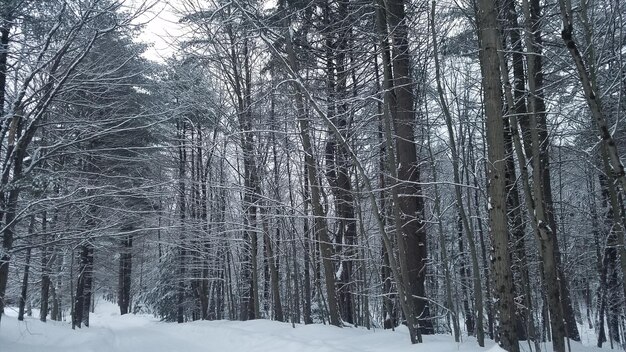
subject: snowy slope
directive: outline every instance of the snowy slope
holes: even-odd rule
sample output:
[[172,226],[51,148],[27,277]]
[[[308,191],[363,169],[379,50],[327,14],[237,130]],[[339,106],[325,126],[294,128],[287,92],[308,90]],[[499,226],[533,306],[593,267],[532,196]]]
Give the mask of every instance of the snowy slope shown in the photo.
[[[228,321],[204,321],[182,324],[160,322],[150,316],[127,315],[120,316],[116,306],[107,302],[98,304],[91,319],[92,327],[73,331],[67,323],[49,322],[44,324],[33,318],[28,318],[23,322],[16,321],[15,312],[9,309],[0,326],[0,352],[185,352],[255,352],[279,351],[284,352],[345,352],[350,351],[365,352],[388,351],[401,352],[410,351],[445,352],[475,352],[484,351],[495,352],[501,350],[490,341],[487,342],[487,348],[479,348],[471,338],[457,345],[450,336],[425,336],[425,344],[410,346],[406,330],[401,328],[393,332],[389,331],[342,328],[320,325],[297,325],[293,329],[291,324],[260,320],[244,322]],[[573,351],[594,351],[574,343]],[[544,352],[547,346],[542,345]]]

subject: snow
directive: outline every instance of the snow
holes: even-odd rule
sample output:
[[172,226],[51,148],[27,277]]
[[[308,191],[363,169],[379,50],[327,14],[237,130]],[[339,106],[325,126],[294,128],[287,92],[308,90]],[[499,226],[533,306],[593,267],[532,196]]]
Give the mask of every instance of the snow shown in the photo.
[[335,275],[337,281],[341,280],[341,278],[343,271],[343,260],[340,264],[336,273]]
[[[369,352],[386,351],[403,352],[408,351],[467,352],[504,352],[490,340],[485,348],[478,347],[474,339],[465,337],[463,342],[456,344],[450,335],[424,336],[424,344],[410,345],[406,328],[400,327],[396,331],[380,330],[368,330],[360,328],[340,328],[319,324],[290,326],[292,324],[261,320],[243,322],[235,321],[200,321],[181,324],[161,322],[149,315],[119,315],[116,305],[106,302],[98,302],[96,312],[91,315],[91,328],[72,330],[68,322],[53,322],[43,323],[35,318],[38,314],[26,318],[24,322],[18,322],[16,310],[9,308],[0,325],[0,352],[204,352],[267,352],[271,351],[290,352],[346,352],[350,351]],[[596,350],[572,342],[572,352],[584,352]],[[542,352],[550,349],[542,343]],[[522,350],[527,350],[527,344],[521,343]]]
[[487,352],[505,352],[507,351],[501,348],[501,347],[497,345],[493,345],[490,349],[487,350]]

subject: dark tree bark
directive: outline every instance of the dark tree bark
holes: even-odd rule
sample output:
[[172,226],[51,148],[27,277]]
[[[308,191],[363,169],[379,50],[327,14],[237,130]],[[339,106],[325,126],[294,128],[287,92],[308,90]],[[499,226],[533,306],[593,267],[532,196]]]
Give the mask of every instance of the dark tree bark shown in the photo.
[[[599,174],[601,205],[604,210],[604,226],[599,227],[605,231],[600,231],[595,235],[599,236],[603,232],[606,239],[602,254],[598,253],[598,258],[600,270],[598,293],[598,327],[599,331],[597,345],[598,347],[602,347],[603,342],[607,341],[607,337],[605,331],[605,315],[606,317],[606,325],[610,341],[620,341],[619,325],[619,317],[621,304],[620,285],[618,277],[619,266],[618,252],[619,244],[618,239],[621,234],[618,232],[623,231],[621,225],[614,226],[616,221],[620,221],[619,217],[616,219],[615,213],[621,213],[616,189],[615,180],[611,174],[607,175]],[[603,156],[603,170],[609,170],[608,161],[606,157],[606,150],[603,148],[602,152]]]
[[[533,54],[527,57],[529,72],[528,81],[531,88],[530,104],[532,116],[530,116],[528,125],[522,124],[522,133],[530,137],[533,141],[526,144],[531,146],[531,152],[533,152],[533,143],[538,144],[538,153],[534,151],[533,158],[539,160],[533,168],[538,168],[541,175],[541,191],[543,195],[543,207],[554,245],[552,247],[558,282],[558,286],[560,297],[560,302],[566,336],[575,341],[581,341],[577,326],[568,286],[561,263],[561,253],[557,237],[558,229],[554,207],[551,180],[549,153],[548,149],[549,145],[548,132],[544,94],[543,45],[541,15],[541,6],[539,0],[529,0],[529,4],[524,3],[528,24],[526,42],[527,40],[527,50]],[[538,135],[533,137],[534,132]],[[537,139],[536,143],[533,139]]]
[[76,286],[76,293],[74,299],[74,303],[72,325],[79,328],[83,325],[87,327],[89,326],[89,311],[91,303],[92,293],[93,260],[94,250],[93,245],[87,240],[80,246],[79,268],[78,266],[78,278]]
[[18,320],[23,321],[24,317],[28,288],[29,273],[30,269],[31,252],[32,248],[29,246],[26,250],[25,262],[24,271],[20,296],[19,301],[18,316]]
[[[532,309],[532,299],[529,288],[529,277],[525,244],[525,226],[517,184],[517,176],[515,166],[513,139],[509,120],[505,118],[505,142],[507,158],[507,170],[506,175],[508,196],[507,200],[511,215],[512,223],[512,237],[515,244],[513,255],[514,262],[513,267],[518,278],[516,288],[518,294],[523,296],[524,307],[517,309],[519,323],[518,336],[520,340],[532,339],[536,342],[534,323]],[[507,23],[506,27],[510,40],[514,83],[512,88],[514,100],[511,106],[506,105],[510,112],[516,115],[523,126],[527,126],[528,122],[526,102],[526,91],[522,37],[517,16],[517,12],[514,1],[508,0],[504,2],[504,11],[507,15]],[[530,141],[528,128],[523,128],[524,141]],[[525,149],[526,153],[533,153],[528,142]]]
[[[132,269],[132,259],[133,235],[127,233],[121,241],[119,264],[118,295],[118,303],[120,310],[120,314],[123,315],[129,313],[130,301]],[[132,226],[127,227],[122,227],[123,232],[134,230]]]
[[[265,254],[267,265],[267,273],[269,277],[269,290],[271,290],[272,304],[274,311],[274,319],[278,321],[284,321],[282,305],[280,297],[279,278],[278,271],[276,263],[277,255],[274,249],[274,245],[273,240],[270,235],[270,230],[267,217],[265,210],[261,209],[261,216],[262,214]],[[268,277],[266,276],[266,282],[268,281]]]
[[[414,328],[419,328],[421,334],[433,334],[433,328],[426,297],[425,286],[427,249],[423,213],[424,209],[422,191],[419,183],[420,177],[415,138],[416,113],[414,109],[415,95],[411,71],[407,21],[404,0],[386,0],[386,20],[392,43],[391,48],[391,67],[392,75],[390,84],[395,98],[391,112],[395,134],[395,144],[398,184],[396,185],[399,203],[394,205],[400,209],[400,228],[397,229],[400,271],[405,281],[409,311],[404,314],[412,316],[419,321]],[[411,339],[415,342],[420,341],[422,337],[418,335]]]
[[42,211],[42,223],[43,243],[41,249],[41,266],[42,270],[41,281],[40,313],[40,319],[42,322],[46,322],[49,309],[49,301],[51,281],[50,276],[50,267],[52,263],[53,256],[49,254],[50,248],[46,242],[50,236],[46,233],[48,228],[47,215],[47,211]]
[[[9,37],[13,24],[14,15],[10,5],[2,8],[4,13],[0,14],[1,18],[0,31],[0,110],[2,113],[2,117],[4,117],[5,111],[4,107],[5,103],[6,81],[7,75],[7,61],[9,53]],[[7,229],[8,230],[3,232],[2,250],[2,256],[0,256],[0,320],[4,313],[5,301],[5,295],[8,279],[10,257],[10,253],[13,243],[13,233]],[[6,218],[8,214],[0,213],[0,220],[4,220],[4,225],[9,223]],[[4,195],[0,195],[0,206],[5,207],[5,203]],[[3,122],[1,131],[3,136],[5,132],[5,127]]]
[[187,155],[185,139],[186,133],[185,121],[181,118],[177,122],[178,154],[178,207],[180,226],[179,242],[180,242],[177,273],[178,277],[176,297],[177,301],[177,322],[182,324],[185,320],[185,311],[184,307],[185,299],[185,294],[186,252],[185,235],[186,203],[186,183],[185,179],[186,175],[186,165]]
[[467,256],[463,238],[463,227],[461,217],[459,214],[457,217],[457,222],[459,258],[459,272],[461,284],[460,290],[462,298],[463,311],[466,329],[468,336],[475,336],[475,321],[473,312],[471,308],[470,299],[472,295],[468,285],[471,281],[467,266]]
[[[8,194],[5,210],[4,217],[3,246],[3,253],[0,259],[0,319],[4,311],[4,298],[8,281],[10,254],[13,247],[14,237],[14,233],[19,197],[21,188],[15,186]],[[20,179],[22,172],[22,165],[25,149],[16,153],[13,170],[13,178]],[[2,193],[0,196],[0,205],[4,205],[5,200]],[[8,171],[4,174],[8,177]]]
[[[354,245],[356,237],[356,223],[350,171],[349,155],[345,145],[339,142],[333,132],[329,130],[326,146],[326,175],[334,196],[336,212],[339,224],[335,240],[339,261],[337,269],[340,274],[337,283],[339,306],[342,320],[351,324],[355,323],[354,318],[354,312],[355,306],[353,292],[353,261],[356,256]],[[348,8],[349,0],[340,0],[336,10],[332,10],[329,1],[325,5],[325,19],[328,32],[326,36],[326,64],[328,107],[327,115],[340,132],[343,140],[347,140],[349,134],[348,127],[347,79],[350,72],[347,67],[347,53],[352,29],[345,23],[349,18]]]
[[[202,127],[200,123],[196,126],[197,131],[196,135],[198,140],[196,147],[197,167],[197,179],[200,185],[198,204],[199,208],[198,212],[203,233],[202,237],[207,236],[210,232],[208,216],[208,199],[209,193],[207,184],[208,180],[208,176],[213,158],[214,153],[210,153],[204,166],[203,151],[204,148]],[[211,289],[209,283],[210,267],[210,261],[208,257],[211,252],[211,244],[209,240],[203,238],[201,247],[204,252],[200,260],[201,264],[201,275],[199,287],[200,311],[201,319],[206,320],[209,318],[209,312]],[[218,129],[214,129],[214,139]]]
[[[303,182],[304,182],[303,189],[304,207],[303,232],[305,237],[304,240],[304,291],[303,319],[305,324],[312,324],[313,322],[311,315],[312,295],[310,270],[312,266],[311,259],[311,249],[310,243],[312,243],[311,234],[308,217],[309,191],[308,176],[308,169],[305,163],[304,168],[303,175],[305,175]],[[290,176],[291,172],[289,172]]]

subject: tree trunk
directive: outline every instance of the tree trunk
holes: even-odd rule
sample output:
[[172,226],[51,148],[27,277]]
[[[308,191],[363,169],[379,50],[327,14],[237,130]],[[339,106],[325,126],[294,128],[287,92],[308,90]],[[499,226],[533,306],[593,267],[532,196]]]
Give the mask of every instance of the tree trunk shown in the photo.
[[[539,219],[547,222],[550,230],[549,236],[552,237],[546,245],[551,248],[553,254],[545,253],[544,263],[554,261],[558,282],[560,314],[553,317],[560,322],[561,316],[565,324],[563,328],[566,336],[576,341],[580,340],[574,313],[567,284],[561,264],[560,251],[557,236],[557,226],[554,211],[549,162],[548,148],[549,144],[546,121],[544,94],[542,51],[543,42],[540,21],[540,5],[538,0],[524,0],[523,6],[527,24],[526,46],[531,55],[527,56],[528,76],[528,83],[531,97],[530,102],[529,128],[531,141],[531,146],[533,169],[533,179],[542,187],[534,187],[536,192],[541,192],[541,204],[536,204],[538,211],[543,212],[544,219]],[[552,281],[546,277],[550,286]],[[554,334],[555,325],[553,326],[553,338]],[[562,323],[557,323],[558,327]]]
[[50,267],[53,261],[54,255],[50,256],[49,253],[50,248],[46,243],[48,238],[52,236],[47,235],[47,211],[42,211],[42,223],[43,243],[41,247],[41,269],[42,267],[41,282],[40,307],[40,319],[42,322],[46,322],[49,308],[49,301],[51,281],[50,276]]
[[[121,242],[119,265],[118,296],[118,303],[121,315],[129,313],[130,300],[132,265],[132,255],[133,237],[130,233],[124,236]],[[121,232],[132,231],[134,227],[130,226],[128,227],[123,227]]]
[[[58,275],[55,283],[50,285],[51,291],[52,307],[50,313],[51,319],[57,321],[61,321],[62,308],[60,303],[61,301],[60,293],[58,292],[62,287],[62,276]],[[63,264],[63,260],[65,257],[65,252],[59,257],[59,249],[55,248],[52,256],[51,263],[56,264],[56,272],[61,272]],[[69,291],[72,292],[72,290]]]
[[[505,142],[507,150],[507,188],[509,207],[512,213],[513,239],[515,244],[513,268],[517,268],[519,279],[518,294],[523,294],[525,307],[518,310],[519,317],[525,325],[525,331],[517,337],[521,339],[527,338],[535,342],[535,348],[539,350],[539,342],[536,337],[533,315],[533,304],[530,289],[527,255],[525,245],[525,226],[517,184],[517,177],[515,167],[513,139],[509,119],[505,119]],[[522,119],[517,121],[526,121],[522,125],[527,126],[526,91],[522,39],[518,22],[515,1],[508,0],[505,4],[505,11],[508,21],[508,30],[511,44],[514,87],[508,82],[508,72],[503,72],[503,76],[506,80],[505,86],[507,97],[508,110]],[[532,153],[531,147],[527,144],[526,153]],[[526,128],[521,132],[525,136],[530,132]],[[512,97],[510,91],[512,87],[513,93]],[[523,140],[530,141],[530,137]]]
[[[408,271],[406,246],[402,224],[407,221],[407,215],[403,220],[399,197],[401,190],[397,185],[400,181],[397,166],[396,152],[397,144],[394,148],[394,140],[392,136],[392,124],[395,124],[395,116],[397,116],[397,97],[394,93],[394,75],[391,58],[392,51],[389,42],[387,12],[384,1],[378,0],[376,16],[379,40],[381,45],[382,55],[384,98],[383,120],[384,124],[385,146],[387,161],[387,170],[390,174],[389,183],[393,203],[391,207],[393,215],[395,236],[394,241],[386,234],[384,219],[385,215],[379,212],[379,225],[389,264],[389,268],[394,277],[398,293],[399,301],[409,332],[411,343],[417,343],[422,341],[418,320],[420,315],[416,313],[416,299],[408,299],[414,296],[412,288]],[[397,254],[398,260],[396,260],[396,253],[392,243],[396,243],[398,248]],[[404,12],[404,5],[400,3],[400,12]],[[374,201],[372,206],[376,205]]]
[[[406,311],[404,315],[410,315],[419,320],[414,328],[419,329],[420,334],[433,334],[433,329],[425,293],[426,262],[427,254],[426,234],[424,223],[422,190],[419,182],[420,178],[415,139],[414,135],[416,115],[414,108],[414,84],[411,73],[407,23],[404,0],[390,0],[386,2],[386,19],[392,40],[391,51],[392,88],[395,96],[395,107],[390,109],[396,136],[395,141],[396,163],[398,182],[396,186],[398,197],[395,206],[399,208],[400,218],[400,227],[396,232],[398,240],[400,271],[405,281],[410,311]],[[416,342],[422,339],[416,336]]]
[[94,249],[92,244],[87,241],[80,246],[79,273],[74,300],[74,306],[73,327],[81,328],[82,325],[89,327],[89,314],[92,296],[93,259]]
[[[6,7],[7,13],[1,13],[0,34],[0,111],[4,117],[5,111],[4,107],[5,103],[5,99],[7,72],[7,61],[9,53],[9,37],[13,24],[13,12]],[[2,254],[0,257],[0,320],[4,313],[5,299],[5,295],[8,279],[10,256],[10,252],[12,248],[13,238],[12,232],[3,231]],[[4,196],[0,194],[1,206],[4,208],[6,204],[4,204]],[[5,220],[8,214],[4,214],[0,213],[0,220]],[[8,220],[3,223],[8,225]],[[0,127],[4,127],[4,122]]]
[[[303,198],[304,208],[303,213],[305,218],[303,220],[304,246],[304,299],[303,316],[305,324],[312,324],[313,322],[311,315],[312,296],[311,287],[311,278],[310,271],[312,266],[311,259],[311,250],[310,245],[312,241],[310,234],[308,215],[309,195],[308,172],[308,168],[305,162],[303,176],[304,174]],[[288,165],[289,176],[291,180],[291,174],[289,164]]]
[[31,255],[31,247],[29,246],[26,251],[24,271],[23,277],[20,297],[19,301],[18,318],[19,321],[23,321],[24,317],[25,309],[27,298],[28,285],[30,265]]
[[489,219],[493,250],[492,259],[495,276],[495,294],[497,299],[498,313],[500,323],[499,340],[502,348],[510,352],[519,352],[519,346],[515,326],[513,287],[510,257],[508,248],[509,238],[507,219],[506,168],[506,160],[504,140],[504,127],[502,119],[500,67],[499,63],[498,50],[500,39],[498,31],[497,7],[494,0],[479,0],[477,21],[480,25],[478,34],[480,45],[480,59],[486,120],[488,155],[488,169]]
[[[540,130],[545,130],[545,108],[542,97],[543,93],[543,87],[537,84],[537,79],[542,77],[541,67],[536,67],[537,62],[536,58],[541,53],[535,53],[535,38],[528,32],[526,38],[526,44],[530,51],[534,53],[532,57],[527,59],[528,73],[528,86],[531,97],[530,102],[529,127],[530,131],[532,159],[532,192],[534,199],[534,210],[538,231],[538,239],[542,263],[542,267],[545,279],[544,284],[547,291],[554,351],[561,352],[565,350],[565,340],[566,334],[564,322],[563,309],[564,304],[562,295],[564,283],[560,283],[559,252],[555,229],[552,225],[557,224],[550,219],[551,191],[547,192],[545,181],[549,176],[549,169],[547,152],[544,146],[547,142],[547,132]],[[531,18],[528,0],[523,0],[523,7],[527,20]]]
[[[377,104],[379,116],[379,130],[378,135],[380,148],[379,171],[380,207],[383,211],[382,218],[383,226],[386,226],[389,213],[387,205],[389,201],[386,178],[386,174],[388,161],[386,157],[387,152],[385,134],[385,125],[387,117],[387,108],[384,102],[387,95],[383,90],[381,83],[380,70],[376,55],[374,58],[376,85],[377,91],[381,93],[381,98]],[[398,324],[398,311],[395,303],[396,297],[393,288],[393,275],[390,266],[389,251],[381,238],[381,275],[383,299],[382,309],[383,325],[384,329],[394,329]],[[380,5],[374,4],[378,7],[376,12],[377,24],[382,39],[381,43],[384,71],[386,75],[390,75],[390,55],[388,46],[386,40],[386,25],[382,18],[384,15],[384,8]],[[386,87],[391,79],[385,79],[384,82]]]
[[[311,201],[314,219],[314,229],[321,253],[328,305],[330,325],[340,326],[340,319],[337,300],[335,290],[336,281],[332,263],[333,250],[328,233],[324,212],[321,202],[320,185],[317,175],[317,164],[315,160],[313,146],[310,135],[309,124],[304,107],[301,87],[297,82],[294,86],[296,93],[296,97],[297,119],[299,126],[302,143],[305,155],[305,161],[307,168],[307,177],[310,185]],[[286,46],[290,67],[293,72],[298,72],[297,60],[292,46],[290,34],[286,34]]]
[[[31,257],[31,252],[32,248],[28,242],[30,242],[30,237],[33,235],[35,227],[35,215],[31,214],[29,222],[28,233],[29,239],[28,237],[27,243],[28,247],[26,251],[24,271],[22,284],[20,297],[19,301],[18,320],[23,321],[25,310],[27,303],[27,294],[28,290],[30,265]],[[29,316],[31,315],[29,307]]]
[[184,310],[185,297],[186,249],[186,230],[185,226],[186,212],[186,162],[187,158],[186,143],[186,132],[185,121],[181,118],[177,123],[177,137],[179,142],[178,149],[178,200],[179,232],[178,266],[177,270],[176,309],[176,318],[178,323],[183,323],[185,320],[185,308]]
[[586,101],[591,113],[593,119],[593,123],[598,130],[598,133],[602,140],[615,177],[622,187],[622,190],[626,190],[626,172],[624,166],[621,161],[617,147],[609,128],[599,97],[598,91],[599,87],[593,84],[588,67],[578,48],[573,36],[573,23],[571,2],[568,0],[559,0],[560,9],[562,18],[563,28],[561,36],[574,62],[585,96]]
[[274,319],[278,321],[284,321],[282,306],[280,296],[278,270],[276,266],[276,254],[274,250],[274,245],[270,235],[270,230],[266,213],[262,207],[261,213],[263,220],[263,225],[265,252],[268,264],[271,293],[273,301]]
[[[626,174],[614,139],[610,132],[600,98],[598,93],[601,89],[598,84],[596,76],[595,49],[591,43],[587,51],[587,63],[578,49],[573,36],[572,8],[569,0],[559,0],[563,24],[561,36],[574,62],[585,96],[586,101],[591,113],[592,118],[591,125],[597,129],[602,140],[600,154],[603,164],[603,170],[606,175],[617,182],[609,182],[609,194],[611,201],[611,206],[615,214],[622,214],[615,217],[617,240],[620,247],[619,253],[622,276],[626,275],[626,242],[623,235],[626,230],[626,219],[620,210],[622,203],[618,204],[618,192],[619,188],[617,184],[621,185],[622,192],[626,192]],[[588,27],[588,4],[581,4],[581,16],[584,24],[583,29],[589,43],[592,35]],[[624,296],[626,299],[626,283],[622,287]]]
[[[202,247],[203,252],[201,256],[201,280],[199,290],[200,301],[201,319],[205,320],[209,319],[209,312],[211,289],[215,284],[209,286],[210,266],[211,262],[209,256],[212,250],[211,241],[203,237],[208,236],[212,228],[209,226],[208,211],[208,199],[209,195],[208,186],[208,176],[210,172],[213,154],[211,152],[204,166],[202,166],[204,161],[203,156],[203,149],[204,149],[202,128],[199,123],[197,127],[198,142],[196,147],[196,151],[198,170],[198,181],[200,184],[200,194],[199,207],[201,227],[203,232]],[[214,131],[213,141],[217,133],[217,127]]]
[[[354,324],[354,311],[353,282],[352,273],[353,261],[356,256],[354,246],[356,235],[356,223],[349,167],[348,151],[344,145],[336,140],[333,131],[329,130],[326,146],[326,175],[335,199],[335,209],[339,224],[335,241],[340,259],[337,270],[338,299],[341,317],[344,322]],[[326,36],[326,63],[328,106],[328,111],[327,115],[341,133],[342,139],[346,140],[349,135],[347,120],[348,108],[346,101],[347,95],[347,80],[349,72],[346,66],[348,45],[350,40],[351,30],[344,22],[349,17],[348,8],[349,0],[340,0],[334,13],[328,1],[325,5],[325,18],[328,28],[328,32]],[[344,19],[344,21],[333,21],[334,17]]]

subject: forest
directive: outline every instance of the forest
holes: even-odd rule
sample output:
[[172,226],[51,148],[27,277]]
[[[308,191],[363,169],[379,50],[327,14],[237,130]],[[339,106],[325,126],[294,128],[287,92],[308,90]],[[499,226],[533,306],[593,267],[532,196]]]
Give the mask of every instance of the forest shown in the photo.
[[[172,324],[203,320],[244,321],[262,319],[299,324],[324,324],[349,329],[408,329],[407,344],[420,344],[427,335],[445,334],[457,341],[469,336],[481,347],[491,339],[510,352],[550,350],[564,352],[587,335],[595,347],[626,348],[626,265],[624,192],[626,181],[626,3],[620,0],[279,0],[1,0],[0,13],[0,313],[16,308],[19,320],[36,312],[38,320],[69,322],[68,329],[88,328],[97,297],[116,303],[121,314],[149,314]],[[168,55],[152,59],[151,44],[138,39],[150,21],[175,28],[167,39]],[[175,15],[175,24],[159,19],[162,10]]]

